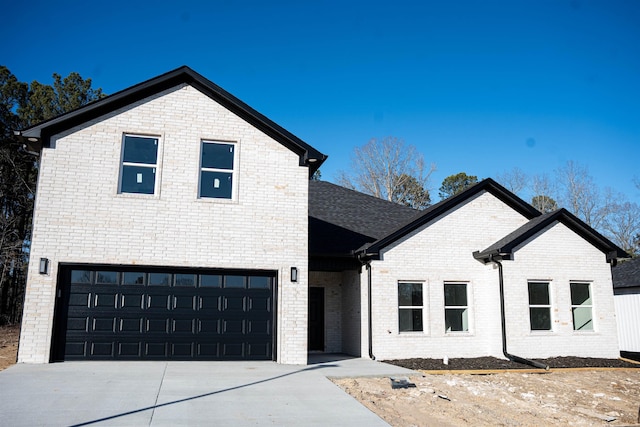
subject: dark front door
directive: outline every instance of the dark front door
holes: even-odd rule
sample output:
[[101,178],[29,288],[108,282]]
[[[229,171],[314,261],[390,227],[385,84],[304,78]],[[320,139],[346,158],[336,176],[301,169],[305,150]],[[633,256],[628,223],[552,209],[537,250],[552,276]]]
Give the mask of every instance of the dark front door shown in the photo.
[[311,287],[309,290],[309,315],[308,350],[311,351],[324,351],[324,288],[320,287]]
[[53,350],[53,360],[119,359],[124,360],[272,360],[273,355],[275,307],[274,300],[276,283],[274,272],[185,269],[149,267],[80,265],[82,266],[62,266],[59,278]]

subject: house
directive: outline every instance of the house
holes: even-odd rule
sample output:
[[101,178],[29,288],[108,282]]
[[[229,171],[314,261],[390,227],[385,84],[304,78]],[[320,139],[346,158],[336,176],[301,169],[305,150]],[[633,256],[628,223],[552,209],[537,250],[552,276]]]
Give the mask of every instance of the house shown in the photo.
[[618,348],[610,265],[625,253],[564,209],[545,216],[489,178],[421,212],[332,184],[309,180],[326,156],[186,66],[175,70],[18,133],[26,141],[42,145],[29,270],[18,362],[42,363],[67,360],[270,360],[290,364],[306,364],[309,351],[339,352],[378,359],[494,356],[528,358],[557,356],[618,357]]
[[[627,255],[622,250],[564,209],[544,215],[491,179],[486,179],[463,192],[419,212],[408,212],[381,200],[362,202],[363,195],[344,195],[347,190],[334,186],[334,199],[324,194],[318,201],[318,193],[329,193],[331,184],[310,182],[310,287],[323,286],[335,302],[327,305],[340,307],[342,321],[325,319],[325,326],[341,325],[342,351],[383,360],[421,357],[436,358],[496,356],[518,359],[568,356],[618,358],[618,350],[610,264]],[[324,242],[327,235],[342,242],[352,241],[351,247],[341,247],[331,257]],[[325,331],[329,348],[336,330]],[[339,317],[326,308],[324,313],[333,319]],[[353,349],[354,342],[359,344],[359,351]],[[394,228],[392,217],[399,218]],[[356,324],[360,334],[352,332]],[[363,207],[354,211],[353,205]],[[357,269],[356,260],[363,266]]]
[[624,357],[640,360],[640,332],[638,328],[640,324],[640,258],[636,258],[621,263],[612,269],[614,293],[614,297],[618,327],[618,332],[621,354]]

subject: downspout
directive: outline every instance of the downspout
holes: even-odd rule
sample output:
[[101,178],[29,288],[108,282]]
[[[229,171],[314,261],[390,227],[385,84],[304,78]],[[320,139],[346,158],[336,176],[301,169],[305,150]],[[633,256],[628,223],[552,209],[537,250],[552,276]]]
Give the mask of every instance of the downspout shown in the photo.
[[505,311],[504,291],[503,268],[502,263],[490,255],[488,260],[498,266],[499,276],[500,305],[501,319],[502,349],[504,356],[511,361],[531,366],[542,369],[549,370],[549,366],[542,363],[527,359],[508,353],[507,348],[506,326]]
[[375,360],[376,359],[373,353],[372,330],[372,273],[371,264],[369,260],[366,264],[367,275],[368,287],[368,351],[370,359]]

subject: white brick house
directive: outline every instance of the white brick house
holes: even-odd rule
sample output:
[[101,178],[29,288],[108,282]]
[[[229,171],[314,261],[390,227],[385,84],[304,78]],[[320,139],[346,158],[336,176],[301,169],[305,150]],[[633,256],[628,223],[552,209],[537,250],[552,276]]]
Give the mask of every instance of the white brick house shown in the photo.
[[[304,364],[307,357],[307,205],[309,176],[326,157],[190,69],[183,67],[22,132],[23,137],[43,142],[31,253],[18,362],[42,362],[80,358],[183,358],[188,359],[269,358],[283,363]],[[45,275],[38,272],[40,259],[49,264]],[[290,277],[292,269],[297,270],[297,280]]]
[[[324,183],[312,183],[310,190],[310,270],[324,270],[310,276],[310,286],[327,287],[336,301],[335,290],[342,292],[342,351],[384,360],[405,358],[506,357],[516,360],[562,356],[619,358],[610,263],[627,254],[564,209],[543,215],[491,179],[487,179],[459,194],[418,213],[381,201]],[[349,244],[337,247],[333,258],[327,255],[327,242],[316,236],[341,235],[342,241],[350,242],[357,265],[348,265]],[[333,332],[327,336],[326,348],[336,348]],[[359,281],[349,275],[358,267]],[[354,335],[353,323],[357,323],[360,333]],[[356,214],[352,210],[353,204],[361,207]],[[360,350],[353,350],[352,342],[357,342]],[[334,276],[341,269],[342,276]]]
[[18,362],[45,363],[51,361],[89,359],[210,360],[263,359],[292,364],[306,364],[308,351],[340,352],[375,358],[504,356],[510,353],[529,358],[569,355],[589,357],[618,357],[610,262],[624,255],[621,250],[564,210],[544,216],[490,179],[421,212],[308,178],[327,157],[187,67],[183,67],[21,132],[23,138],[42,144],[32,243]]

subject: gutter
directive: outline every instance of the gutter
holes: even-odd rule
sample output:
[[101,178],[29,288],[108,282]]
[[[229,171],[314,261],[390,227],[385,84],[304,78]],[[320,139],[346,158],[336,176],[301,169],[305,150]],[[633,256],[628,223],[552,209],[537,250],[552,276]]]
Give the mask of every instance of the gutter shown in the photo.
[[508,360],[546,370],[548,371],[550,367],[542,363],[524,358],[508,353],[507,348],[506,326],[505,311],[504,290],[503,267],[501,262],[495,258],[493,254],[490,254],[487,261],[492,262],[498,266],[499,274],[500,305],[501,319],[502,349],[504,355]]
[[368,351],[370,359],[375,360],[376,359],[373,353],[372,330],[372,272],[370,260],[366,265],[368,280]]
[[367,315],[368,327],[368,354],[371,360],[377,360],[373,352],[372,329],[372,272],[370,256],[372,254],[365,253],[367,251],[357,254],[357,258],[366,269],[367,271],[367,309],[368,317]]

